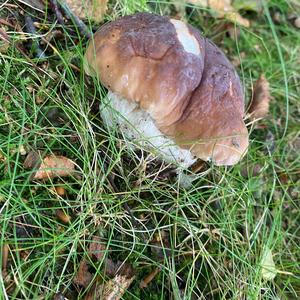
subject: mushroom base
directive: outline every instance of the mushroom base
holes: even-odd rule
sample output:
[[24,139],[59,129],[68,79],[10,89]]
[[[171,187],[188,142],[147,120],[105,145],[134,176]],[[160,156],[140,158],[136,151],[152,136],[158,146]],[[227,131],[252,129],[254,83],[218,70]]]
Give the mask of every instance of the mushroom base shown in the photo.
[[161,133],[148,113],[139,107],[137,103],[130,102],[114,93],[109,92],[105,100],[101,104],[100,111],[101,109],[101,115],[106,125],[110,129],[116,129],[123,134],[125,140],[130,141],[135,148],[143,148],[151,152],[165,162],[174,164],[180,168],[186,169],[196,162],[197,158],[188,150],[179,148],[171,139]]

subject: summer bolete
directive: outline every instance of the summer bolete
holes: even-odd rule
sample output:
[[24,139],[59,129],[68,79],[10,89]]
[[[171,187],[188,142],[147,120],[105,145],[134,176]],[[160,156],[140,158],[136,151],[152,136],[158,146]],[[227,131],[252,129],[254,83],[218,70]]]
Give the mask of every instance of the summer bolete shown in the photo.
[[248,146],[248,131],[243,121],[244,111],[244,98],[240,80],[233,66],[218,47],[200,34],[197,29],[181,21],[148,13],[138,13],[134,15],[123,17],[101,27],[90,42],[85,55],[84,67],[87,75],[98,75],[105,87],[109,89],[108,102],[103,104],[101,109],[103,118],[109,127],[118,127],[125,137],[157,151],[157,155],[164,160],[185,168],[189,167],[199,158],[205,161],[211,161],[217,165],[235,165],[246,151]]

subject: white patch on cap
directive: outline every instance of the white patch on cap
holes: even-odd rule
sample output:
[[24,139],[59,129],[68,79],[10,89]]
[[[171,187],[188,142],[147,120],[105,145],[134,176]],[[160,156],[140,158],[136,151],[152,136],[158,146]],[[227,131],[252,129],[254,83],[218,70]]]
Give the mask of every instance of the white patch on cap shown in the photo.
[[177,33],[177,35],[178,39],[183,46],[185,51],[196,55],[200,55],[200,49],[199,44],[197,40],[190,32],[187,26],[184,22],[178,20],[172,19],[170,19],[170,21],[174,26]]
[[135,144],[138,147],[143,147],[150,151],[168,163],[173,163],[182,168],[187,168],[193,164],[196,160],[193,154],[188,150],[182,149],[178,146],[170,139],[162,134],[162,133],[157,127],[153,120],[147,112],[139,108],[136,103],[128,101],[109,91],[106,100],[101,102],[101,115],[108,128],[117,130],[122,133],[126,141],[132,141],[128,146]]

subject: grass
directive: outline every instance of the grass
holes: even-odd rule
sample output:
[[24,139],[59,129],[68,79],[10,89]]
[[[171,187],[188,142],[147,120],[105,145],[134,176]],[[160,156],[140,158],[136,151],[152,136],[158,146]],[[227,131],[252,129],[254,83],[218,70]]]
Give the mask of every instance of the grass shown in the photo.
[[[107,92],[96,80],[84,78],[82,62],[86,41],[65,31],[65,39],[54,44],[59,54],[50,54],[43,72],[39,72],[13,47],[0,55],[0,195],[1,245],[9,248],[7,275],[0,278],[0,299],[53,299],[55,293],[59,292],[69,299],[84,299],[85,290],[71,284],[81,259],[88,250],[88,243],[94,235],[100,236],[107,248],[106,257],[133,264],[137,276],[123,299],[293,299],[300,297],[300,278],[299,265],[300,257],[299,172],[300,168],[299,149],[299,118],[300,38],[299,31],[286,20],[274,25],[271,16],[277,10],[285,18],[294,6],[286,1],[270,1],[261,15],[251,14],[252,24],[250,28],[240,28],[239,39],[233,39],[215,28],[224,22],[205,15],[206,10],[191,6],[185,19],[200,29],[226,52],[229,58],[242,57],[238,71],[245,87],[246,99],[250,99],[253,82],[263,72],[270,83],[272,98],[269,116],[261,122],[263,129],[251,129],[251,144],[246,157],[236,166],[229,168],[211,166],[204,176],[200,174],[190,190],[181,189],[176,181],[162,179],[160,173],[168,167],[152,159],[147,152],[129,150],[118,132],[108,132],[103,126],[98,107]],[[25,170],[23,166],[25,156],[23,151],[38,150],[45,156],[53,153],[67,156],[77,163],[77,176],[44,182],[30,180],[31,170]],[[174,7],[167,1],[111,1],[107,20],[126,14],[144,10],[165,14],[174,14]],[[271,249],[276,268],[280,271],[272,281],[263,280],[261,269],[262,258],[266,248]],[[157,266],[162,270],[145,290],[139,288],[140,280]],[[91,260],[92,273],[104,280],[104,259],[97,262]],[[71,216],[71,222],[65,225],[56,215],[57,208]],[[66,191],[66,196],[59,196],[53,189],[62,185]],[[17,33],[9,31],[10,36],[16,43],[22,37]],[[70,63],[80,66],[80,73],[71,67]],[[111,183],[112,178],[119,191],[114,190]],[[134,217],[135,223],[126,208],[127,204]]]

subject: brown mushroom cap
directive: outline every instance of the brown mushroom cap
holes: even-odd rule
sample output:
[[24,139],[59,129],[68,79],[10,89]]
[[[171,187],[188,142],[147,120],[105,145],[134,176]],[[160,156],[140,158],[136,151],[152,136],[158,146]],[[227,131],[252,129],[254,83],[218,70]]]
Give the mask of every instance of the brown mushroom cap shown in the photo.
[[85,72],[90,75],[97,74],[104,85],[113,92],[128,100],[137,103],[140,108],[148,112],[161,132],[176,142],[181,148],[188,149],[199,158],[205,160],[213,160],[216,165],[234,165],[246,151],[248,146],[248,132],[243,121],[244,109],[244,101],[242,89],[239,78],[232,65],[219,48],[210,41],[202,36],[196,29],[180,21],[147,13],[139,13],[134,15],[124,17],[102,26],[90,42],[85,57]]

